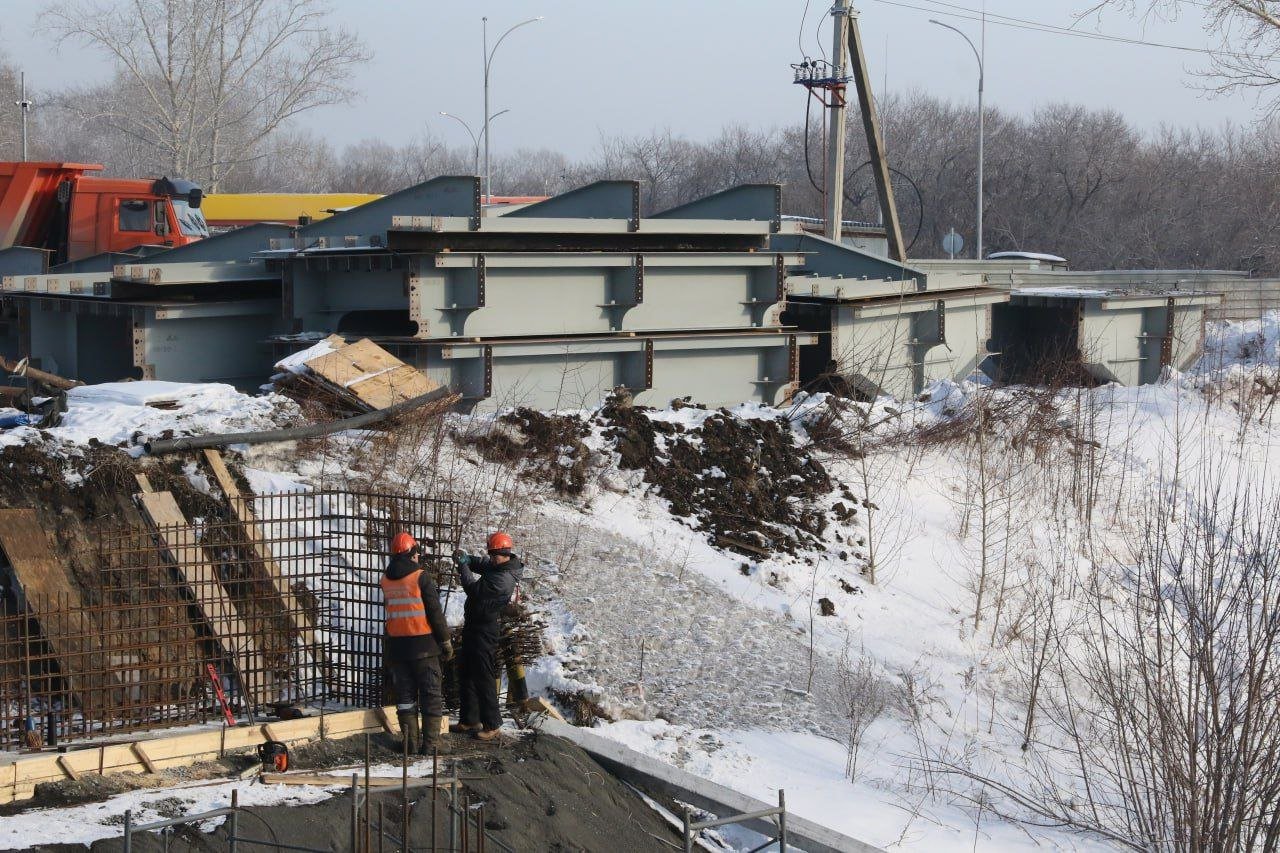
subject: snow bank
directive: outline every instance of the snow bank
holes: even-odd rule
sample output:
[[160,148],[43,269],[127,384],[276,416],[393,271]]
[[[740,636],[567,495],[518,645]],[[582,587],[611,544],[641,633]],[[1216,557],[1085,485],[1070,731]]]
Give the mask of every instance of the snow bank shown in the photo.
[[109,383],[73,388],[67,395],[68,411],[64,414],[60,425],[43,431],[30,427],[19,427],[0,434],[0,446],[48,441],[65,445],[87,445],[94,442],[125,447],[135,456],[141,453],[141,444],[153,438],[209,433],[248,431],[276,428],[297,415],[296,405],[279,395],[249,396],[228,385],[219,383],[184,383],[145,381],[141,382]]

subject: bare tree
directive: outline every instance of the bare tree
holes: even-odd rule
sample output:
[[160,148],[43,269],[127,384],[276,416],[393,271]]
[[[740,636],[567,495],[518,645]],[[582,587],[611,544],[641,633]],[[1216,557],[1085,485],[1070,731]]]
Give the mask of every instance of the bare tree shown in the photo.
[[83,120],[99,123],[155,149],[166,170],[203,181],[210,191],[237,168],[259,156],[264,142],[292,118],[320,106],[349,101],[354,91],[346,85],[356,67],[368,59],[368,52],[354,34],[334,27],[328,22],[329,6],[321,0],[210,0],[196,4],[179,0],[119,0],[105,4],[76,0],[52,4],[43,14],[43,25],[61,41],[73,41],[106,53],[114,62],[116,78],[107,85],[70,93],[62,102]]
[[1280,106],[1280,74],[1275,63],[1280,56],[1280,2],[1276,0],[1102,0],[1085,11],[1081,17],[1096,14],[1109,7],[1144,16],[1175,18],[1190,11],[1203,15],[1205,32],[1218,39],[1220,47],[1212,53],[1208,74],[1213,80],[1211,88],[1221,93],[1243,90],[1265,90],[1270,97],[1270,112]]

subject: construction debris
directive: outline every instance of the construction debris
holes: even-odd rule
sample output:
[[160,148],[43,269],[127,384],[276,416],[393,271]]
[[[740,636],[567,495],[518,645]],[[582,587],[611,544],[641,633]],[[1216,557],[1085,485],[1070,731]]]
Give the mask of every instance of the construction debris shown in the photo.
[[273,383],[278,391],[302,403],[320,404],[335,414],[350,413],[356,414],[385,409],[422,396],[438,388],[439,384],[405,363],[368,339],[349,344],[338,335],[331,335],[319,343],[278,363]]

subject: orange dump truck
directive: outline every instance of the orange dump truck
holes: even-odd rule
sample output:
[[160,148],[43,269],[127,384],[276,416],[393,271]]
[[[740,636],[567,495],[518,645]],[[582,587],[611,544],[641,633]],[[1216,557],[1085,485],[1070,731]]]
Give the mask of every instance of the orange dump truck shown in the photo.
[[52,162],[0,162],[0,249],[18,245],[48,250],[50,265],[70,261],[101,253],[127,251],[141,245],[183,246],[208,236],[208,228],[200,209],[203,196],[201,189],[191,182],[167,178],[151,179],[128,179],[97,177],[88,173],[102,171],[102,165]]

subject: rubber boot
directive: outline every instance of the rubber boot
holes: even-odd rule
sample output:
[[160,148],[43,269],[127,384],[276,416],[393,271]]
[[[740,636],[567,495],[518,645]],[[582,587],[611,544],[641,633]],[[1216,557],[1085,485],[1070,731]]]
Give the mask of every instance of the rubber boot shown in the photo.
[[397,710],[397,716],[404,739],[400,748],[404,749],[406,743],[409,754],[417,754],[421,747],[421,740],[417,710]]
[[424,715],[422,719],[422,738],[420,754],[430,756],[434,750],[444,747],[441,735],[441,725],[443,717]]
[[520,664],[513,664],[507,669],[508,676],[507,707],[513,709],[522,709],[529,697],[524,667]]

